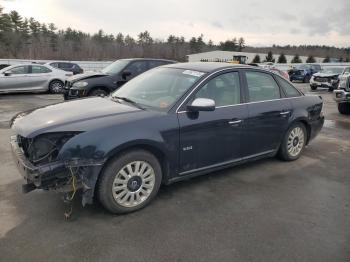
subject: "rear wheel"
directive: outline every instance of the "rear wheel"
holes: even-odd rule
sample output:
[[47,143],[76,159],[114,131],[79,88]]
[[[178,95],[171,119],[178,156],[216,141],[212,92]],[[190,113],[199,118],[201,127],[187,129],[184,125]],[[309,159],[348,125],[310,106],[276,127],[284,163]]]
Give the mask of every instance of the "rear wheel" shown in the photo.
[[89,96],[99,96],[103,97],[108,95],[108,92],[106,90],[99,88],[95,89],[93,89],[89,94]]
[[162,178],[162,174],[161,167],[156,157],[147,151],[141,150],[136,150],[134,151],[130,151],[120,156],[113,159],[104,170],[98,184],[98,197],[103,206],[111,212],[114,213],[127,213],[135,211],[144,207],[156,196],[160,186]]
[[51,81],[49,85],[49,89],[50,93],[60,93],[62,90],[64,86],[63,82],[59,80],[55,80]]
[[340,114],[350,114],[350,103],[339,103],[338,106],[338,110]]
[[285,135],[281,144],[278,154],[281,159],[287,161],[292,161],[298,159],[304,149],[306,142],[307,138],[307,134],[305,126],[301,123],[300,122],[293,124],[288,130]]

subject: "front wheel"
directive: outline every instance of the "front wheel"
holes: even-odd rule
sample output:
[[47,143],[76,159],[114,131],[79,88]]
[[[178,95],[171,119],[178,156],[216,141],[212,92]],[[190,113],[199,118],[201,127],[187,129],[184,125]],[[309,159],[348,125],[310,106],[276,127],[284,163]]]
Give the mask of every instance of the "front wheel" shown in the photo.
[[281,159],[287,161],[292,161],[298,159],[304,149],[306,143],[307,135],[305,126],[301,123],[295,123],[289,128],[284,137],[280,146],[280,148],[278,154]]
[[155,156],[147,151],[141,150],[133,150],[111,160],[111,161],[104,170],[98,184],[98,197],[103,206],[111,212],[114,213],[127,213],[135,211],[144,207],[156,196],[160,186],[162,178],[162,173],[160,164]]
[[310,86],[311,90],[315,91],[317,88],[317,86],[314,86],[312,85]]
[[338,110],[340,114],[350,114],[350,103],[339,103],[338,106]]
[[104,97],[108,95],[108,94],[104,89],[99,88],[92,90],[89,94],[89,96],[97,96]]

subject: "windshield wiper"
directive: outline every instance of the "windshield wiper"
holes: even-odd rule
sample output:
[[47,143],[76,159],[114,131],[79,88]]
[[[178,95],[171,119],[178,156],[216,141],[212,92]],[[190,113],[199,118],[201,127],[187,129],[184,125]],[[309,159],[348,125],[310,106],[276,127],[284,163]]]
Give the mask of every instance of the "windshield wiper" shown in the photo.
[[112,98],[122,100],[124,101],[132,104],[139,108],[144,110],[145,108],[140,105],[136,102],[126,97],[114,96],[112,96]]

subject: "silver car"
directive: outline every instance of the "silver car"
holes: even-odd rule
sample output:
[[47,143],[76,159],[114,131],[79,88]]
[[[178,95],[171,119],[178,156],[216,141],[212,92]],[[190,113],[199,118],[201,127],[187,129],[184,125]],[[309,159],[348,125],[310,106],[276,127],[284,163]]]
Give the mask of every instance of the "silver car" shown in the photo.
[[48,65],[32,64],[21,64],[7,67],[1,70],[0,71],[0,93],[23,92],[36,92],[49,91],[52,93],[57,93],[61,91],[64,86],[65,81],[68,77],[73,75],[73,73],[54,68]]

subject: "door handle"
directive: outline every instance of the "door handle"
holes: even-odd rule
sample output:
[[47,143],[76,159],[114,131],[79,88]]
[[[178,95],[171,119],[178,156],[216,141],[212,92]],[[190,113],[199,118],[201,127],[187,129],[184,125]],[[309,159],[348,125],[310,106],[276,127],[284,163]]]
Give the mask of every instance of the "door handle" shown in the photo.
[[282,116],[285,116],[290,114],[290,111],[282,111],[284,112],[280,112],[281,117]]
[[239,124],[243,121],[241,120],[234,120],[227,122],[231,125]]

